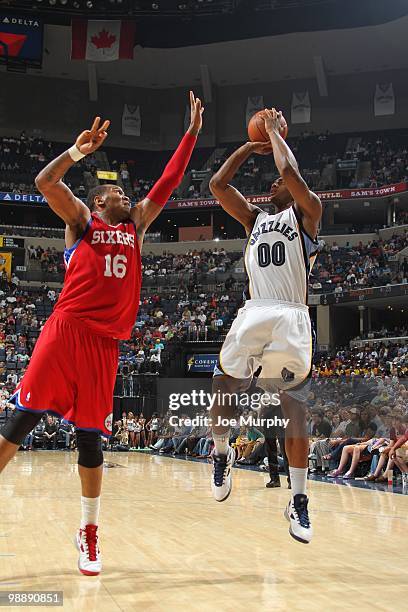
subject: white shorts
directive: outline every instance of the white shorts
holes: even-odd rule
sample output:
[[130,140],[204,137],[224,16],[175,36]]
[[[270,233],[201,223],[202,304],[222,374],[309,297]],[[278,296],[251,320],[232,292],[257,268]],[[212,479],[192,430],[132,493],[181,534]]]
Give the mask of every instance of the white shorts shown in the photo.
[[240,310],[227,335],[220,353],[220,368],[222,373],[241,380],[251,379],[261,365],[263,371],[258,379],[260,387],[270,390],[276,388],[284,390],[293,388],[303,382],[311,371],[313,347],[311,323],[307,306],[268,299],[251,299]]

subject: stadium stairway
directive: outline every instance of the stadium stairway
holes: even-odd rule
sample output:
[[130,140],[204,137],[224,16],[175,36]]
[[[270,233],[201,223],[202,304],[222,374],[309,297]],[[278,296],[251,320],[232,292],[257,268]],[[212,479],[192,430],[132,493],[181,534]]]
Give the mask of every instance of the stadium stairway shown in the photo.
[[331,188],[333,188],[336,183],[336,170],[335,165],[334,163],[330,163],[325,166],[321,174],[321,183],[327,185]]
[[[226,151],[226,147],[219,147],[214,150],[212,154],[202,168],[203,171],[213,167],[215,160],[223,157]],[[206,177],[201,183],[200,188],[200,192],[203,196],[208,189],[210,180],[213,174],[212,172],[207,173]]]
[[364,184],[369,177],[370,177],[372,172],[371,161],[362,161],[358,163],[358,164],[356,172],[356,177],[355,177],[358,184],[362,183]]

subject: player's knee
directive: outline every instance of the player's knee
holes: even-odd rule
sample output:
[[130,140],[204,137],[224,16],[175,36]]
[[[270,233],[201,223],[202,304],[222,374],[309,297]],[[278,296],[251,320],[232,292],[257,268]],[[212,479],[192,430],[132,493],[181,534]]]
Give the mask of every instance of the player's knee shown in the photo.
[[103,464],[103,454],[102,449],[101,436],[98,432],[88,431],[77,429],[76,433],[78,453],[78,464],[87,468],[96,468]]
[[26,411],[15,409],[13,413],[1,431],[1,434],[7,441],[20,446],[25,438],[35,427],[41,419],[44,413],[33,413]]

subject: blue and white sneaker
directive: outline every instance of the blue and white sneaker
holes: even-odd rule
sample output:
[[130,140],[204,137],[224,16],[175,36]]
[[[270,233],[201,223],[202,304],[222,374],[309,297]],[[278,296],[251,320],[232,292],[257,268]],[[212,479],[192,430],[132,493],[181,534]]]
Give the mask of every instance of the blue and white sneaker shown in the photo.
[[298,494],[292,497],[284,513],[285,518],[289,521],[290,525],[289,530],[290,535],[296,540],[302,543],[308,543],[311,541],[313,534],[313,529],[310,523],[308,512],[308,497],[303,494]]
[[226,500],[230,495],[232,487],[232,468],[235,462],[235,450],[229,446],[228,455],[216,455],[215,452],[212,456],[213,466],[213,471],[211,480],[211,484],[213,495],[216,501],[221,502]]

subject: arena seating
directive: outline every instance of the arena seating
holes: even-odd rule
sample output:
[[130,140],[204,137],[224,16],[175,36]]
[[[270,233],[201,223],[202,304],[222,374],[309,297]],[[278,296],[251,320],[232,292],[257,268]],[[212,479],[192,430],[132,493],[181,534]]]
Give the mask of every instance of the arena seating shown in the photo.
[[[408,151],[406,145],[406,132],[399,130],[383,132],[339,134],[304,132],[299,138],[289,138],[288,142],[294,151],[305,179],[313,189],[357,188],[374,187],[408,180]],[[68,145],[30,137],[23,132],[18,138],[6,137],[0,138],[0,190],[21,193],[33,193],[35,176],[45,163],[66,149]],[[144,197],[160,174],[172,152],[139,151],[105,147],[105,151],[110,169],[117,171],[128,195],[136,199]],[[269,192],[272,177],[276,172],[267,156],[252,156],[240,170],[235,179],[237,186],[248,194]],[[67,182],[77,196],[85,196],[87,181],[90,185],[95,178],[98,161],[90,155],[72,168],[67,175]],[[223,153],[214,158],[214,149],[199,148],[193,153],[190,169],[207,171],[209,176],[218,169],[224,160],[239,145],[235,143],[222,146]],[[207,187],[201,190],[200,182],[191,184],[186,192],[180,190],[173,196],[206,197],[210,195]],[[361,161],[364,165],[364,172],[356,172]],[[322,172],[330,166],[332,172]]]
[[[176,340],[223,340],[241,303],[244,282],[233,273],[233,266],[241,257],[240,253],[226,253],[223,249],[206,252],[198,250],[181,255],[167,254],[159,256],[147,253],[143,258],[144,286],[138,318],[130,341],[121,345],[120,379],[118,389],[119,394],[130,394],[125,378],[130,374],[154,374],[169,363],[168,344]],[[342,293],[355,287],[374,286],[386,282],[406,282],[408,270],[392,273],[387,270],[387,256],[400,249],[406,242],[406,237],[397,237],[384,242],[350,248],[324,248],[311,278],[312,292],[319,293],[341,289]],[[18,279],[14,274],[14,285],[3,281],[5,294],[2,320],[8,321],[5,335],[22,336],[23,355],[30,355],[35,340],[57,297],[58,290],[48,288],[45,283],[41,291],[18,289]],[[28,247],[28,263],[38,265],[44,281],[61,280],[63,275],[62,254],[53,249],[45,250],[40,247]],[[11,389],[14,383],[14,374],[25,366],[26,357],[19,357],[13,346],[7,360],[0,353],[0,362],[4,360],[3,382],[9,380]],[[29,312],[35,308],[34,318],[18,311],[12,311],[21,308]],[[14,300],[19,302],[18,306],[12,308]]]
[[[356,287],[362,288],[393,284],[408,283],[408,264],[394,261],[394,256],[408,245],[408,232],[383,240],[379,239],[366,244],[360,243],[356,246],[339,247],[335,242],[331,247],[322,244],[319,256],[310,276],[309,288],[311,293],[342,293]],[[242,280],[243,274],[234,272],[234,268],[243,256],[241,252],[226,253],[225,249],[197,250],[178,255],[167,253],[158,256],[148,252],[146,247],[142,258],[143,268],[143,285],[150,288],[181,283],[206,285],[210,286],[225,281],[228,275],[232,275],[238,281]],[[34,248],[28,245],[28,271],[38,273],[34,280],[62,282],[64,273],[63,256],[54,249]]]
[[[165,373],[181,341],[223,340],[240,305],[244,286],[243,274],[233,271],[243,254],[217,249],[189,251],[183,254],[154,255],[145,249],[143,260],[143,287],[139,314],[130,340],[121,342],[116,393],[125,397],[134,397],[141,379]],[[347,434],[345,427],[339,448],[330,459],[322,459],[325,448],[318,440],[324,422],[328,422],[331,432],[339,434],[341,422],[352,420],[349,415],[358,413],[356,436],[362,439],[370,432],[370,424],[375,420],[378,434],[393,440],[406,426],[407,389],[400,384],[408,375],[407,330],[381,328],[330,355],[316,355],[309,399],[312,470],[338,469]],[[311,188],[370,187],[408,180],[408,156],[403,132],[382,134],[305,134],[289,141]],[[29,361],[37,338],[57,299],[59,289],[46,283],[62,283],[64,271],[62,254],[55,249],[27,246],[28,270],[37,273],[44,285],[35,289],[25,287],[14,273],[11,283],[3,275],[0,279],[0,422],[11,408],[8,400]],[[352,289],[408,282],[408,264],[396,264],[395,255],[408,245],[408,232],[384,240],[379,239],[352,247],[322,244],[319,257],[310,279],[310,293],[346,292]],[[50,159],[65,149],[65,145],[28,137],[23,133],[19,138],[0,138],[0,190],[33,193],[35,173]],[[168,159],[168,153],[127,151],[106,147],[110,169],[117,170],[126,191],[137,200],[145,195]],[[211,434],[206,428],[176,430],[163,417],[157,435],[151,437],[143,424],[146,435],[140,446],[151,442],[153,451],[207,457],[212,449]],[[72,448],[75,443],[74,433],[69,425],[56,419],[48,423],[45,417],[23,443],[25,448]],[[272,177],[270,158],[255,155],[241,168],[235,183],[246,194],[268,192]],[[85,179],[95,177],[97,161],[91,157],[76,165],[67,176],[67,181],[78,197],[86,194]],[[214,173],[237,145],[224,146],[225,151],[212,159],[213,149],[198,149],[194,153],[190,167]],[[63,237],[63,228],[0,226],[3,235]],[[112,447],[129,447],[126,422],[118,421],[110,443]],[[355,170],[347,172],[339,169],[339,161],[354,161],[366,163],[366,174],[357,181]],[[200,197],[210,194],[194,181],[181,196]],[[260,463],[265,455],[259,450],[256,456],[249,455],[242,463]],[[398,212],[398,224],[408,223],[407,213]],[[44,433],[47,427],[56,431],[50,440]],[[333,167],[330,181],[323,169]],[[356,396],[357,382],[362,380],[362,389]],[[239,432],[234,431],[232,440],[236,442]],[[366,461],[360,473],[370,468]],[[392,338],[386,345],[381,339]],[[367,344],[378,337],[377,344]]]
[[[0,190],[18,193],[32,193],[36,191],[34,184],[35,177],[47,162],[66,150],[67,146],[60,143],[54,143],[38,138],[28,137],[24,131],[17,137],[0,137]],[[80,196],[85,194],[85,188],[83,184],[83,177],[84,163],[73,167],[70,171],[68,184],[73,190],[75,194]],[[89,158],[86,163],[89,164]]]
[[408,283],[408,272],[407,267],[389,259],[408,245],[408,231],[404,234],[392,236],[389,240],[376,240],[364,245],[360,242],[357,246],[340,247],[335,243],[330,247],[324,246],[320,252],[310,278],[310,290],[314,293],[330,292],[341,293],[352,288],[359,288],[379,286],[389,284]]
[[[395,346],[381,347],[376,357],[366,349],[355,354],[347,349],[339,351],[328,363],[318,363],[311,384],[308,402],[309,409],[307,426],[310,438],[309,468],[311,474],[349,478],[360,477],[381,485],[389,480],[389,470],[388,455],[390,447],[399,437],[408,440],[408,414],[406,410],[408,395],[408,390],[402,382],[408,371],[408,348]],[[173,427],[167,413],[163,418],[151,449],[160,454],[184,455],[206,459],[210,456],[213,446],[210,428],[203,426],[192,427],[188,425]],[[252,440],[257,439],[256,445],[249,445],[247,436],[249,428],[232,428],[230,441],[236,448],[239,466],[260,465],[260,470],[265,469],[264,461],[266,454],[263,432],[251,427]],[[116,436],[126,428],[126,422],[117,422],[116,427]],[[380,376],[382,368],[377,368],[376,363],[384,366],[392,376]],[[395,365],[398,360],[402,363],[398,375],[394,372],[399,366],[389,366],[393,361]],[[245,417],[251,414],[256,419],[257,413],[244,410]],[[283,457],[279,456],[280,465],[283,469]],[[356,363],[348,368],[349,363]],[[328,367],[333,369],[327,372]]]
[[[408,180],[408,151],[406,145],[406,134],[398,132],[360,134],[317,134],[306,132],[299,138],[289,138],[288,142],[296,156],[304,178],[312,189],[319,190],[342,188],[354,188],[375,187]],[[251,194],[265,193],[269,191],[271,180],[276,174],[268,157],[262,156],[253,156],[241,168],[233,181],[244,193]],[[211,170],[216,171],[227,157],[238,147],[235,143],[227,147],[223,155],[217,159]],[[357,170],[359,162],[364,162],[366,170],[363,177],[357,178]],[[354,161],[355,165],[348,169],[341,169],[341,162]],[[333,168],[329,178],[323,170],[329,166]],[[203,195],[210,196],[208,189]]]
[[[388,445],[408,427],[406,410],[408,391],[402,383],[408,375],[408,347],[405,340],[361,346],[361,338],[358,346],[340,348],[332,355],[316,355],[309,398],[310,464],[312,472],[341,476],[350,462],[354,439],[371,440],[372,436],[381,436]],[[135,387],[141,378],[158,375],[167,365],[179,341],[202,339],[223,339],[241,301],[239,286],[231,274],[222,290],[207,293],[196,284],[200,272],[221,268],[227,273],[239,254],[227,254],[221,250],[215,253],[191,252],[184,255],[145,256],[145,270],[151,270],[156,281],[162,282],[159,275],[166,280],[189,265],[194,279],[190,288],[178,286],[173,294],[171,287],[160,295],[147,287],[142,296],[139,315],[130,340],[121,342],[119,370],[116,392],[125,397],[132,397],[141,390]],[[9,398],[28,362],[41,328],[51,312],[58,295],[57,291],[44,285],[36,289],[23,288],[14,274],[11,284],[3,274],[0,280],[1,301],[0,306],[0,426],[12,408]],[[145,419],[136,415],[136,422],[144,422],[137,442],[130,442],[126,419],[116,422],[112,438],[104,441],[104,447],[119,450],[145,448],[150,442],[152,452],[180,454],[186,452],[189,456],[208,457],[213,447],[209,428],[171,427],[166,416],[161,420],[159,429],[153,434],[146,425]],[[75,449],[75,434],[71,426],[63,421],[45,416],[38,425],[25,439],[22,449]],[[355,470],[345,476],[363,475],[382,484],[384,480],[383,467],[375,453],[363,454]],[[264,464],[265,451],[261,441],[253,449],[239,443],[240,465]],[[371,249],[392,253],[402,245],[394,239],[389,243],[360,246],[353,251],[355,257],[380,256]],[[60,253],[30,247],[30,261],[37,261],[46,268],[57,265]],[[403,328],[395,330],[381,329],[370,336],[389,337],[404,336],[408,332]],[[333,442],[324,444],[320,434],[324,430],[333,433]],[[231,441],[236,444],[240,431],[233,431]]]

